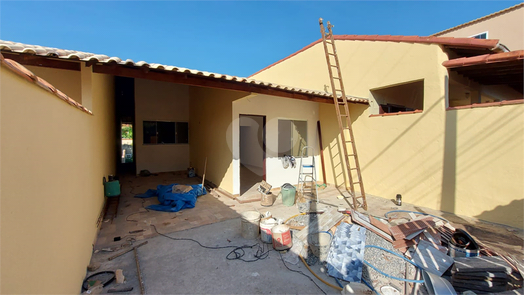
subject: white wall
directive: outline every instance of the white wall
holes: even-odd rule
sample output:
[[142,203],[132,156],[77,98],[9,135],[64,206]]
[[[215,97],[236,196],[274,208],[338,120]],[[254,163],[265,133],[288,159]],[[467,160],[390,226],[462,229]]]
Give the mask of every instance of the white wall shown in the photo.
[[[274,187],[279,187],[285,183],[297,184],[299,171],[298,165],[300,161],[299,157],[297,160],[297,168],[283,168],[281,160],[278,156],[278,120],[282,119],[308,121],[307,134],[308,145],[315,147],[315,157],[317,172],[319,176],[320,161],[318,155],[319,146],[316,127],[317,125],[319,103],[300,100],[253,94],[253,95],[237,100],[233,102],[233,123],[231,124],[233,160],[233,194],[238,194],[240,190],[240,145],[239,134],[240,124],[239,115],[244,114],[259,115],[266,116],[266,181]],[[306,160],[311,161],[311,156]]]
[[263,118],[256,116],[240,116],[240,129],[241,133],[240,138],[240,161],[242,164],[256,167],[261,168],[263,167],[263,157],[264,159],[263,150]]
[[139,79],[135,79],[135,97],[136,147],[136,159],[137,173],[145,169],[151,172],[160,172],[185,170],[189,165],[189,144],[143,144],[143,121],[162,121],[185,122],[189,122],[189,90],[188,86],[171,83]]

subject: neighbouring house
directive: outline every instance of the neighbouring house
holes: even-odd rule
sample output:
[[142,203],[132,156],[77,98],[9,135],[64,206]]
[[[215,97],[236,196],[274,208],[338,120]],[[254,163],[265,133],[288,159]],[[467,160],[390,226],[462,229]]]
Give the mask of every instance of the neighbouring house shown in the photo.
[[[316,150],[306,156],[320,162],[320,152],[325,156],[326,175],[322,175],[330,183],[344,187],[345,181],[338,141],[339,135],[322,44],[318,41],[248,78],[243,78],[69,50],[0,41],[1,60],[1,155],[2,293],[76,293],[84,276],[104,201],[102,177],[116,173],[180,171],[192,166],[201,175],[207,158],[206,178],[231,195],[240,195],[249,186],[262,179],[277,187],[287,182],[296,184],[299,169],[283,166],[284,155],[301,156],[301,148],[307,144]],[[509,52],[495,40],[455,38],[391,36],[337,36],[337,45],[347,92],[365,186],[368,193],[390,199],[400,192],[406,202],[523,228],[524,108],[522,93],[522,51]],[[133,124],[132,161],[123,161],[122,125]],[[323,150],[319,151],[317,121],[321,125]]]
[[433,34],[432,36],[445,37],[466,37],[484,39],[499,39],[501,43],[508,47],[511,51],[524,49],[524,3],[521,3],[502,10],[482,17]]

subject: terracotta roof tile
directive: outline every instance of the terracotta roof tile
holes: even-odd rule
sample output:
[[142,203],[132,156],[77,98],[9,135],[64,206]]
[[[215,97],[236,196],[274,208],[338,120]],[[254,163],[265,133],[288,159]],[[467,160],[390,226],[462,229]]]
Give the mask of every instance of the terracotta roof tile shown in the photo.
[[9,59],[5,59],[1,53],[0,55],[0,64],[30,82],[35,84],[45,90],[55,95],[64,101],[77,108],[87,113],[92,115],[92,112],[71,98],[61,91],[57,89],[52,85],[50,83],[39,77],[23,66],[15,61]]
[[[334,35],[334,40],[349,41],[365,41],[386,42],[409,43],[436,44],[440,45],[465,48],[498,50],[499,40],[495,39],[485,39],[465,38],[443,37],[427,36],[429,37],[413,36],[404,36],[382,35]],[[322,42],[321,38],[296,52],[264,68],[249,76],[251,77],[276,65],[310,48],[317,44]]]
[[447,68],[452,68],[470,66],[484,64],[497,63],[513,61],[520,60],[524,60],[524,50],[520,50],[516,51],[506,52],[501,53],[489,54],[471,57],[467,57],[454,59],[443,62],[443,66]]
[[[142,61],[135,62],[129,59],[123,60],[118,57],[110,57],[106,55],[96,54],[71,50],[67,50],[49,47],[40,46],[0,40],[0,50],[8,52],[31,54],[40,56],[51,57],[55,57],[61,59],[77,60],[87,62],[94,62],[104,64],[114,64],[124,66],[140,67],[146,69],[151,69],[170,72],[178,72],[218,79],[252,84],[304,94],[308,94],[325,98],[331,98],[332,94],[322,91],[317,91],[288,86],[281,85],[247,78],[207,72],[154,63],[149,63]],[[350,96],[346,96],[349,102],[368,104],[368,99]]]

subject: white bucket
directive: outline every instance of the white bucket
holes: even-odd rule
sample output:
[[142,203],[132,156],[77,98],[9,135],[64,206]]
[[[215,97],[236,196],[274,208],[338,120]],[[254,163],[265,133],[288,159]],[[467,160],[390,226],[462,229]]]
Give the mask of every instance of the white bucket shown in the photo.
[[272,242],[274,249],[279,251],[282,250],[286,250],[292,247],[293,243],[292,242],[291,234],[289,226],[282,224],[283,225],[278,225],[273,227],[271,231],[272,231]]
[[315,233],[308,236],[308,243],[314,255],[318,256],[320,261],[326,261],[329,251],[332,239],[332,235],[330,233],[326,232],[317,232],[319,233]]
[[259,229],[260,215],[261,214],[256,211],[246,211],[248,212],[243,212],[241,215],[241,235],[246,239],[255,239],[257,238],[259,234]]
[[260,226],[261,238],[262,242],[267,243],[272,243],[272,231],[271,233],[272,228],[278,224],[277,220],[273,218],[265,218],[260,221]]

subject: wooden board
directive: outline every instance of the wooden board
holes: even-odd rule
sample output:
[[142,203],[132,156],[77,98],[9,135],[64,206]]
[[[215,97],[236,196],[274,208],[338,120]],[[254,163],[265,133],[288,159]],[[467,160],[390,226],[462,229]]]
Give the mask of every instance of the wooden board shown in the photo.
[[344,218],[344,215],[338,212],[337,208],[330,207],[327,211],[320,215],[317,219],[312,221],[312,223],[308,225],[302,230],[297,233],[295,237],[299,238],[307,243],[307,237],[310,233],[314,233],[322,231],[327,231]]

